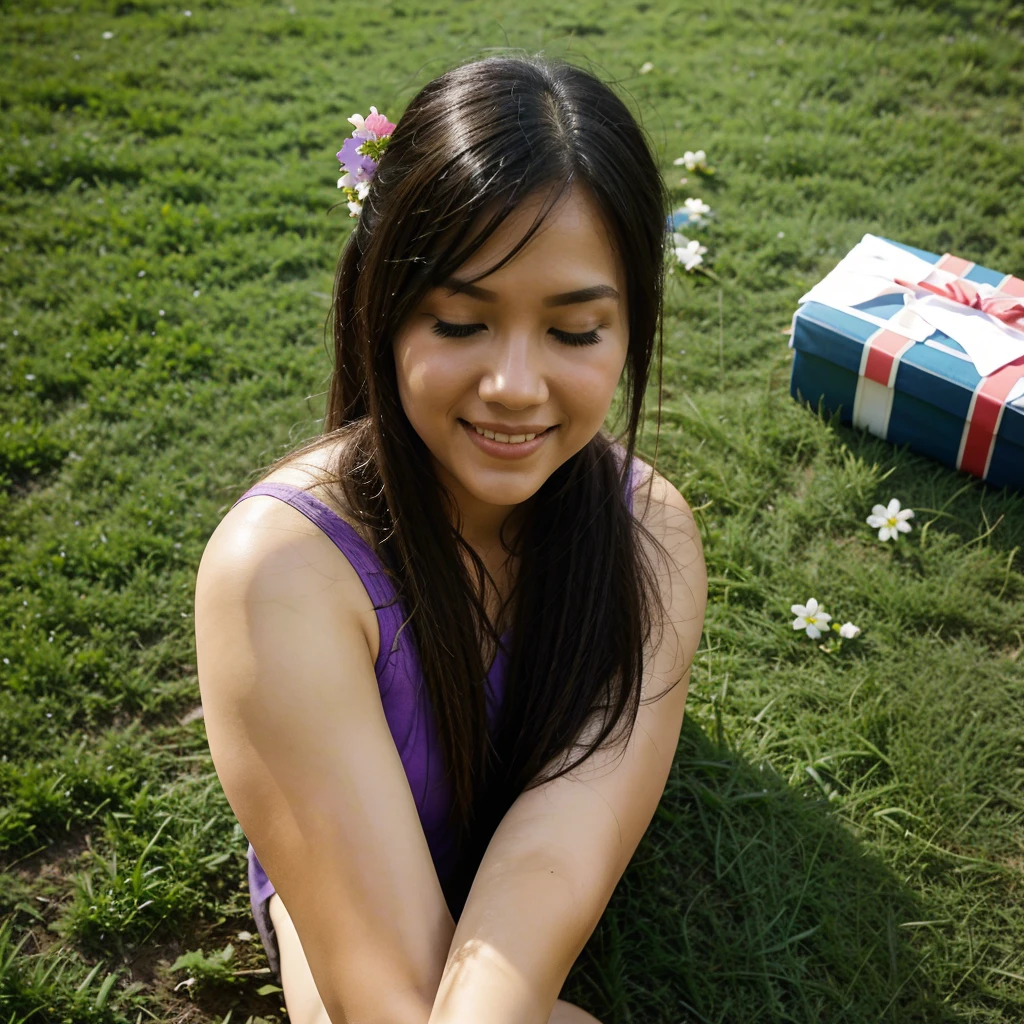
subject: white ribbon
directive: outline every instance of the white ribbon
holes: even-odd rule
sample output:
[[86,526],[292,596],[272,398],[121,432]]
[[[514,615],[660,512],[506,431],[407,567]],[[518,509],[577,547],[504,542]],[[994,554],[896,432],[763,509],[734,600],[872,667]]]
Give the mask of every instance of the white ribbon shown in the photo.
[[[895,283],[896,278],[915,283],[928,278],[930,283],[942,284],[956,276],[874,235],[865,234],[862,239],[826,277],[800,298],[799,302],[816,301],[922,343],[937,329],[962,346],[980,375],[986,376],[1024,355],[1024,332],[984,312],[933,294],[924,289],[913,291]],[[904,310],[890,321],[855,308],[856,304],[887,294],[902,296]],[[993,286],[971,282],[985,298],[997,292]]]

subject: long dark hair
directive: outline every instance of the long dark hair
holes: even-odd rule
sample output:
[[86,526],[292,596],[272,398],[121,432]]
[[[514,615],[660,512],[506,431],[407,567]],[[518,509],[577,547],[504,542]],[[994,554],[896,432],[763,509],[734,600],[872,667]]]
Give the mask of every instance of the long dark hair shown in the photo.
[[[451,820],[460,852],[456,876],[443,884],[452,914],[457,917],[491,834],[517,795],[582,764],[622,723],[631,734],[641,695],[644,648],[661,613],[654,571],[641,542],[646,530],[629,514],[624,497],[652,361],[657,353],[659,389],[664,243],[668,204],[664,184],[642,130],[623,102],[600,80],[567,62],[502,56],[461,64],[424,86],[402,115],[373,177],[358,223],[343,248],[336,274],[332,315],[335,357],[322,436],[274,465],[344,437],[333,481],[341,487],[349,513],[372,539],[409,616],[403,637],[418,653],[454,795]],[[626,425],[617,440],[603,431],[551,475],[538,492],[508,552],[519,560],[512,592],[493,625],[483,607],[490,574],[459,532],[458,509],[434,476],[428,451],[402,411],[391,344],[399,327],[424,296],[460,268],[524,198],[539,194],[551,198],[527,233],[492,271],[517,255],[558,199],[574,186],[588,188],[605,220],[626,275],[629,339],[622,404]],[[496,651],[503,625],[512,627],[504,699],[493,742],[488,730],[483,647]],[[584,752],[574,760],[566,756],[579,745]]]

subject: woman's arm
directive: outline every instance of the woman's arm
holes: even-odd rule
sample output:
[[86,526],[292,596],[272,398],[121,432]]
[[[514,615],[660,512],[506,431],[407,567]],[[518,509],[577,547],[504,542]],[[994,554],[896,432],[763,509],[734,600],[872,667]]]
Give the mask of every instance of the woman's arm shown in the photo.
[[364,623],[369,599],[354,569],[328,538],[289,505],[261,496],[248,499],[225,517],[205,551],[197,579],[195,623],[200,684],[211,753],[227,798],[293,919],[320,995],[332,1021],[425,1024],[438,985],[454,923],[446,906],[406,775],[385,718]]
[[660,559],[661,590],[666,613],[663,637],[645,664],[643,700],[651,699],[679,681],[665,696],[642,705],[628,745],[609,743],[573,772],[521,794],[503,818],[483,857],[454,936],[429,1024],[545,1024],[571,967],[593,931],[648,826],[663,793],[676,750],[686,701],[690,667],[702,632],[707,590],[706,570],[698,531],[686,502],[672,485],[656,476],[644,523],[665,546],[669,560]]

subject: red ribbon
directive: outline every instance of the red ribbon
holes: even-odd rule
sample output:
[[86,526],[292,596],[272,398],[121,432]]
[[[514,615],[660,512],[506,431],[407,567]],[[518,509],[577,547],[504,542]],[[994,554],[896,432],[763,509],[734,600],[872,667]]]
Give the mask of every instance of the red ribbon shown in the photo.
[[912,289],[919,288],[928,290],[942,297],[978,310],[993,316],[1013,328],[1024,330],[1024,302],[1020,299],[1003,292],[998,291],[988,297],[983,297],[972,283],[962,278],[957,278],[943,286],[939,286],[923,281],[912,283],[895,277],[895,284]]

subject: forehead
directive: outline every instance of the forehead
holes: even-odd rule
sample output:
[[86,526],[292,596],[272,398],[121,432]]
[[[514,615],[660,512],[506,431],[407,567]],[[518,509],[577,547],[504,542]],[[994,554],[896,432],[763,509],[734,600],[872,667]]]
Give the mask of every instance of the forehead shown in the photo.
[[[545,288],[555,280],[591,285],[604,282],[618,286],[621,293],[624,274],[614,241],[598,205],[588,189],[575,185],[551,206],[553,196],[549,193],[532,195],[521,202],[484,243],[456,272],[459,279],[472,280],[486,274],[486,288],[500,290],[504,285],[520,287],[532,282]],[[536,218],[544,214],[544,219],[526,245],[507,263],[498,270],[490,271],[526,236]],[[479,221],[481,228],[486,218],[482,215]]]

